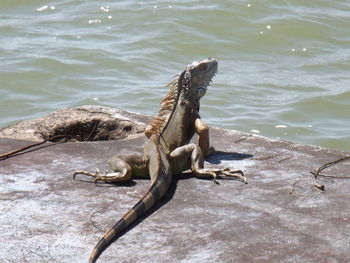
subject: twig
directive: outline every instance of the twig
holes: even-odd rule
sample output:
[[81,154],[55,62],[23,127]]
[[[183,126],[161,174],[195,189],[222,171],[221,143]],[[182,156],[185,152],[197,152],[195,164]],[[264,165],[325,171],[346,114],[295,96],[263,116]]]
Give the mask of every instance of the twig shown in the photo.
[[290,159],[293,158],[293,155],[291,155],[278,161],[278,163],[281,163]]
[[346,157],[341,158],[331,162],[327,163],[323,165],[315,171],[311,172],[313,174],[317,176],[318,176],[320,172],[329,167],[338,163],[346,160],[350,160],[350,156],[346,156]]
[[245,140],[250,137],[252,136],[244,136],[239,139],[233,142],[235,143],[235,144]]
[[342,179],[350,179],[350,177],[344,176],[340,176],[324,175],[320,174],[320,172],[331,166],[332,166],[343,161],[350,160],[350,156],[346,156],[344,157],[331,162],[327,163],[323,165],[315,171],[310,171],[311,175],[312,173],[314,177],[314,186],[319,189],[323,191],[325,191],[325,186],[322,184],[317,183],[317,177],[320,176],[331,178]]
[[325,186],[322,184],[317,183],[316,178],[316,176],[314,176],[314,182],[313,186],[314,186],[320,190],[323,191],[325,191]]
[[1,160],[11,157],[11,156],[16,154],[17,153],[24,151],[33,147],[38,146],[47,142],[47,140],[45,140],[43,141],[38,143],[32,144],[28,146],[15,150],[11,151],[6,153],[0,154],[0,160]]
[[290,189],[289,193],[291,196],[294,192],[295,188],[295,185],[302,179],[300,179],[296,180],[292,185],[292,188]]
[[11,157],[24,151],[29,149],[43,144],[49,141],[60,138],[75,138],[76,140],[76,137],[67,135],[56,135],[44,140],[41,142],[35,143],[18,149],[8,152],[1,154],[0,155],[0,161]]
[[277,157],[277,155],[269,155],[265,156],[253,158],[251,159],[263,161],[271,159],[275,157]]
[[[327,168],[343,161],[350,160],[350,156],[346,156],[344,157],[331,162],[327,163],[323,165],[315,171],[310,171],[310,172],[313,176],[313,184],[312,186],[322,191],[325,191],[325,185],[317,182],[317,177],[321,177],[337,179],[350,179],[350,176],[342,176],[328,175],[320,174],[320,172],[321,172]],[[290,195],[294,193],[296,184],[303,178],[301,178],[297,180],[292,184],[292,187],[289,192]]]
[[[97,212],[96,212],[92,214],[91,215],[89,219],[90,222],[94,227],[102,232],[106,232],[106,230],[102,229],[96,225],[92,218],[97,214],[99,213]],[[99,214],[101,214],[100,212]]]
[[96,130],[98,124],[96,123],[94,127],[93,128],[90,133],[84,141],[88,141],[93,132]]

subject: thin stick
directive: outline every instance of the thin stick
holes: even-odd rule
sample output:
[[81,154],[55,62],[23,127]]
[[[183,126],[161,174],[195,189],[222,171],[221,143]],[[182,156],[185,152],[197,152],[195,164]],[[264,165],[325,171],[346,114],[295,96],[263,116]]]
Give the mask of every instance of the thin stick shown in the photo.
[[22,148],[5,153],[1,154],[0,155],[0,160],[8,158],[13,155],[15,154],[31,148],[37,146],[38,146],[47,142],[47,140],[44,140],[44,141],[26,146]]
[[[322,177],[338,179],[350,179],[350,176],[344,176],[326,175],[320,174],[320,172],[329,167],[343,161],[350,160],[350,156],[346,156],[344,157],[331,162],[327,163],[323,165],[315,171],[310,171],[310,172],[313,176],[313,186],[322,191],[325,191],[325,185],[317,182],[317,177]],[[294,193],[296,184],[302,179],[298,179],[292,184],[292,188],[290,189],[289,194],[293,194]]]
[[346,156],[344,157],[331,162],[327,163],[323,165],[315,171],[310,171],[311,175],[312,173],[314,177],[314,186],[319,189],[323,191],[325,191],[325,186],[322,184],[317,183],[317,177],[320,176],[331,178],[346,179],[350,179],[350,177],[343,176],[339,176],[325,175],[320,174],[320,172],[327,168],[343,161],[349,160],[350,158],[350,156]]
[[53,136],[40,142],[29,145],[12,151],[1,154],[0,155],[0,160],[3,160],[10,157],[16,155],[14,154],[20,153],[26,150],[43,144],[49,141],[59,138],[75,138],[76,140],[76,137],[67,135],[56,135],[58,136]]
[[[94,227],[102,232],[106,232],[106,230],[104,230],[97,226],[93,220],[92,217],[93,217],[99,212],[96,212],[91,215],[89,220],[90,222]],[[100,212],[99,214],[101,214]]]
[[343,161],[350,159],[350,156],[346,156],[346,157],[341,158],[331,162],[325,164],[319,168],[314,172],[311,173],[315,175],[318,176],[320,172],[329,167]]

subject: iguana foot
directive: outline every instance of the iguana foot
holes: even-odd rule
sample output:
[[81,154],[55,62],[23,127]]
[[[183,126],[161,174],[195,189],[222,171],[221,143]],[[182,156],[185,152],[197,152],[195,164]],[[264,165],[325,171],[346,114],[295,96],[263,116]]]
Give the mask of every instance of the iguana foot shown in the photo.
[[236,170],[232,170],[228,168],[225,168],[221,170],[221,173],[226,176],[228,177],[232,177],[236,178],[240,180],[244,183],[247,184],[247,179],[242,171],[238,169]]
[[110,183],[120,182],[124,182],[127,180],[129,180],[129,178],[125,178],[122,173],[118,172],[108,172],[108,170],[107,170],[103,173],[100,172],[98,168],[97,168],[95,173],[91,173],[86,171],[80,170],[75,171],[73,175],[73,178],[75,181],[76,175],[80,174],[88,176],[95,178],[95,183],[101,182]]
[[234,178],[246,184],[248,183],[246,178],[241,170],[232,170],[228,168],[220,169],[200,168],[202,169],[196,169],[194,172],[196,176],[196,177],[203,178],[210,178],[214,180],[217,184],[216,178],[217,179]]

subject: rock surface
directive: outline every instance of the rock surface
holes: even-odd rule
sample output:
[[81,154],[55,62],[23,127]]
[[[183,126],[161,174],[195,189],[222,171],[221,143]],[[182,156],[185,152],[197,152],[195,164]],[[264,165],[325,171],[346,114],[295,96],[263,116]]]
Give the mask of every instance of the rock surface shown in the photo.
[[[350,213],[349,194],[350,180],[344,179],[326,178],[319,182],[325,184],[325,192],[312,187],[314,178],[309,173],[324,164],[350,154],[316,147],[275,140],[225,129],[211,128],[211,142],[218,152],[206,160],[206,167],[227,167],[244,170],[250,184],[229,180],[221,180],[219,184],[194,178],[189,172],[175,176],[170,190],[163,200],[122,237],[111,245],[102,255],[99,262],[144,262],[148,263],[177,262],[191,263],[208,262],[350,262]],[[86,182],[86,178],[80,177],[75,182],[71,175],[76,168],[94,171],[97,166],[102,170],[106,169],[109,157],[115,154],[128,154],[141,151],[145,139],[142,133],[131,138],[115,141],[47,143],[35,150],[0,161],[0,256],[1,262],[34,262],[38,263],[57,262],[87,262],[89,254],[103,233],[117,221],[143,194],[149,185],[149,180],[137,180],[128,184],[101,186]],[[25,146],[32,142],[2,138],[0,142],[1,153]],[[342,162],[323,171],[324,175],[349,176],[349,162]],[[142,123],[142,115],[139,120],[130,119]]]

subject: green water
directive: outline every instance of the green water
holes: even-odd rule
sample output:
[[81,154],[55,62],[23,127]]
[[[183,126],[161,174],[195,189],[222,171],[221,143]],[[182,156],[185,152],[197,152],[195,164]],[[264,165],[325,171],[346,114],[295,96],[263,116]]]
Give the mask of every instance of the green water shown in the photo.
[[72,0],[50,1],[0,0],[0,128],[22,120],[41,116],[60,108],[90,104],[101,105],[150,114],[156,114],[159,108],[159,102],[166,92],[163,86],[188,63],[208,57],[215,57],[219,62],[219,71],[202,102],[201,115],[210,125],[256,133],[272,138],[279,138],[297,142],[350,151],[350,1],[126,1],[94,1]]

